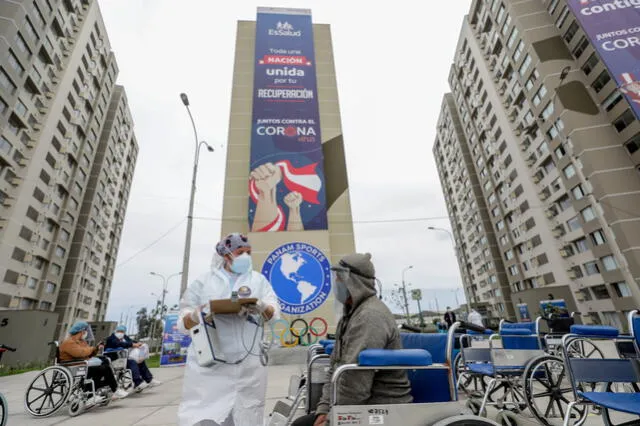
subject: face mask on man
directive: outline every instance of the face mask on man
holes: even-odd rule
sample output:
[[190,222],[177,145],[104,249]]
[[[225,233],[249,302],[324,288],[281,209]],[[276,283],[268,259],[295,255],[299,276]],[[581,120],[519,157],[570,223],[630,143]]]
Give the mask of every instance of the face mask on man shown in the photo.
[[252,258],[248,253],[244,253],[234,258],[230,267],[231,271],[237,274],[244,274],[252,269]]
[[121,340],[122,339],[124,338],[125,334],[121,332],[117,332],[119,333],[115,333],[115,337]]
[[335,281],[334,289],[336,300],[342,304],[345,304],[347,300],[349,297],[349,292],[346,286],[342,281],[338,280]]

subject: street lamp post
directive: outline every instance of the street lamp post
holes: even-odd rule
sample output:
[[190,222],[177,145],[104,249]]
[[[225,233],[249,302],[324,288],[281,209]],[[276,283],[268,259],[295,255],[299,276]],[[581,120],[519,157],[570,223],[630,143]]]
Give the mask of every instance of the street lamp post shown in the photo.
[[[459,259],[458,258],[458,254],[456,245],[454,237],[452,233],[448,230],[444,228],[430,226],[429,225],[428,230],[445,232],[449,237],[453,246],[455,255],[457,260],[461,260]],[[459,305],[457,293],[458,289],[455,290],[455,295],[456,303],[459,308]],[[464,279],[464,276],[461,275],[461,278]]]
[[186,108],[193,127],[195,142],[195,154],[191,187],[187,226],[185,241],[185,246],[183,260],[183,273],[181,283],[180,295],[182,295],[186,289],[188,283],[189,261],[191,244],[191,240],[193,216],[194,203],[196,187],[196,181],[200,149],[202,145],[206,145],[208,152],[213,152],[215,149],[204,141],[199,141],[194,120],[189,107],[190,104],[187,95],[181,92],[180,97],[182,102]]
[[408,300],[406,292],[405,275],[405,273],[409,270],[413,268],[413,265],[406,267],[402,272],[402,289],[404,304],[407,321],[408,324],[411,325],[410,317]]
[[[162,282],[162,294],[160,298],[160,320],[162,320],[164,316],[165,312],[164,305],[165,307],[165,297],[168,292],[167,288],[169,280],[173,277],[178,276],[182,274],[182,272],[179,272],[166,277],[164,275],[154,272],[150,272],[150,275],[157,276],[161,278]],[[156,322],[154,314],[154,327]],[[155,333],[155,326],[154,331]]]

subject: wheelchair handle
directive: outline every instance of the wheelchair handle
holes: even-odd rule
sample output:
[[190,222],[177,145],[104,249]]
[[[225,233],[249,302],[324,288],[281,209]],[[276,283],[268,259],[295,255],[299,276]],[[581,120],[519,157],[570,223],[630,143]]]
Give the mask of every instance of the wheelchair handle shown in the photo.
[[475,324],[470,323],[461,321],[460,323],[460,327],[469,330],[474,331],[480,333],[484,333],[487,329],[484,327],[479,326]]

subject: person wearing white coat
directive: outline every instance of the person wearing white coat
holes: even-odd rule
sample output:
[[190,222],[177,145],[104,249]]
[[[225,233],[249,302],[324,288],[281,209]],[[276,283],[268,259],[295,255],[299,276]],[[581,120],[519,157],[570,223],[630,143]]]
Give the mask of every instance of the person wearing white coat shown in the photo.
[[[261,341],[259,335],[256,343],[256,326],[241,315],[216,315],[216,323],[220,339],[224,346],[224,354],[228,363],[217,363],[211,367],[199,367],[193,345],[189,346],[184,377],[183,396],[178,412],[179,424],[183,426],[203,425],[236,426],[262,426],[266,393],[267,367],[263,366],[259,357]],[[267,279],[260,273],[252,270],[251,247],[246,236],[236,233],[228,236],[217,244],[211,271],[192,282],[184,293],[180,302],[179,328],[185,333],[199,322],[200,312],[207,312],[209,300],[230,298],[233,292],[237,292],[239,297],[258,298],[257,308],[266,321],[279,318],[279,306],[277,297]],[[232,363],[243,359],[239,364]]]

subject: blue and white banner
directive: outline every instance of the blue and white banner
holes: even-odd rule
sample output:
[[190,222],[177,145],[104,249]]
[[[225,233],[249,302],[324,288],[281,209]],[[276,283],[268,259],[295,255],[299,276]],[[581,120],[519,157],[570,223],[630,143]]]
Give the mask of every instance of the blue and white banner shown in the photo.
[[327,229],[324,168],[320,128],[312,19],[310,11],[298,9],[258,8],[256,27],[253,106],[250,163],[249,198],[249,224],[252,232],[319,230]]

